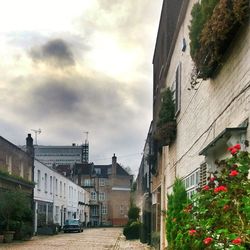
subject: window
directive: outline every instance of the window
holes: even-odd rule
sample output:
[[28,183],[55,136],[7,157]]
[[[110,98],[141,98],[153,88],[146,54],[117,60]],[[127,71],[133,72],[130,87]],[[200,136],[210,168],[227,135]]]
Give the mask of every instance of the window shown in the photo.
[[97,206],[93,206],[92,208],[91,206],[91,215],[94,216],[98,216],[99,210],[98,212],[98,207]]
[[57,197],[58,194],[58,179],[56,179],[55,184],[55,191]]
[[88,187],[93,185],[90,184],[92,184],[91,181],[91,179],[84,179],[84,186]]
[[95,168],[95,171],[97,175],[100,175],[101,173],[101,169],[99,168]]
[[91,192],[91,200],[96,200],[96,192]]
[[120,214],[124,214],[125,210],[125,206],[124,205],[120,205]]
[[52,194],[52,189],[53,191],[52,187],[53,185],[52,180],[52,176],[50,176],[50,194]]
[[60,181],[60,197],[62,197],[62,181]]
[[41,187],[41,172],[39,169],[37,172],[37,187],[39,191]]
[[106,180],[104,178],[100,178],[99,181],[99,185],[101,186],[105,186]]
[[105,193],[104,192],[100,192],[99,195],[99,199],[100,201],[104,201],[105,199]]
[[45,173],[44,180],[44,190],[46,194],[47,192],[47,173]]
[[172,86],[173,98],[173,99],[175,103],[175,111],[176,117],[180,111],[181,107],[181,63],[179,63],[178,67],[177,67],[175,75],[175,79]]
[[191,197],[196,191],[196,190],[198,187],[200,180],[200,169],[197,169],[185,178],[184,177],[183,182],[185,186],[187,193],[188,197],[191,198]]
[[23,177],[24,177],[24,166],[22,160],[20,163],[20,176]]
[[102,214],[105,215],[107,214],[107,205],[106,204],[102,204]]
[[66,183],[64,183],[64,199],[66,196]]

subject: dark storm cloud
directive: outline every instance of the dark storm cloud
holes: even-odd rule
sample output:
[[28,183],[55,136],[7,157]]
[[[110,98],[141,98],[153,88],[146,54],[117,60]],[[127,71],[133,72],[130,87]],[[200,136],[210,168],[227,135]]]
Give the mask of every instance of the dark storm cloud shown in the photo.
[[34,61],[41,61],[61,67],[70,66],[74,66],[75,62],[74,56],[68,43],[62,39],[54,39],[49,41],[40,47],[36,47],[34,48],[30,51],[30,55]]

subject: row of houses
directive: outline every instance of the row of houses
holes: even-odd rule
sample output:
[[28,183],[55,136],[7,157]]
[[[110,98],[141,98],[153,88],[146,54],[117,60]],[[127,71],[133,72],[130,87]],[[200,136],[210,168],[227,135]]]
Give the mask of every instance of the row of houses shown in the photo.
[[[192,57],[192,48],[190,48],[190,28],[194,11],[193,7],[206,2],[194,0],[164,0],[161,13],[153,60],[153,119],[149,129],[142,159],[137,179],[137,204],[141,209],[141,220],[145,226],[143,228],[143,240],[149,242],[155,233],[159,234],[160,242],[160,249],[167,247],[165,225],[165,212],[167,208],[167,194],[171,194],[173,183],[177,177],[182,179],[189,196],[196,192],[197,188],[206,185],[207,179],[212,172],[221,168],[215,163],[229,156],[228,147],[238,143],[243,150],[249,151],[250,130],[249,126],[250,108],[250,47],[249,8],[249,1],[245,1],[247,13],[240,23],[236,21],[230,32],[230,36],[225,42],[220,60],[213,64],[213,71],[204,71],[207,62],[211,59],[209,50],[197,68],[196,58]],[[164,101],[164,94],[167,90],[171,90],[174,106],[174,128],[169,126],[168,131],[172,136],[161,134],[161,139],[157,133],[160,128],[159,119],[161,107]],[[219,5],[223,1],[217,1]]]
[[[81,163],[77,161],[73,164],[68,164],[65,154],[72,153],[79,158],[79,147],[74,145],[63,147],[43,146],[42,149],[46,151],[46,155],[49,154],[51,159],[52,153],[55,154],[54,163],[50,166],[46,165],[42,160],[38,160],[34,149],[41,148],[37,145],[33,146],[33,140],[30,134],[28,134],[25,147],[18,147],[4,138],[0,136],[0,192],[20,190],[24,191],[29,200],[30,208],[34,211],[33,222],[35,234],[43,233],[46,228],[55,226],[62,227],[67,219],[79,219],[86,226],[122,226],[126,224],[128,220],[128,212],[130,204],[130,193],[133,177],[118,163],[115,154],[112,158],[112,163],[107,165],[97,165],[87,162]],[[58,150],[64,152],[63,159],[65,162],[61,165],[55,164],[58,157]],[[72,161],[72,155],[68,158]],[[75,150],[78,150],[76,155]]]
[[90,196],[89,192],[84,189],[50,167],[35,159],[34,154],[33,139],[29,133],[26,142],[26,152],[4,138],[0,136],[0,192],[4,192],[7,190],[21,190],[26,193],[29,200],[30,206],[34,212],[34,234],[38,233],[46,226],[55,224],[59,227],[63,226],[66,219],[78,219],[87,225],[90,217],[89,212],[89,202]]

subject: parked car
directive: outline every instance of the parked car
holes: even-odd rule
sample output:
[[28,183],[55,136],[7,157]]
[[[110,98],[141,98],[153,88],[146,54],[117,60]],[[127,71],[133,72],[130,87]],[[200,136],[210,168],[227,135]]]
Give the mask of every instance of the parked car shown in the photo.
[[81,222],[79,221],[81,220],[75,219],[69,219],[71,220],[66,220],[64,225],[63,228],[64,233],[69,232],[83,232],[83,226]]

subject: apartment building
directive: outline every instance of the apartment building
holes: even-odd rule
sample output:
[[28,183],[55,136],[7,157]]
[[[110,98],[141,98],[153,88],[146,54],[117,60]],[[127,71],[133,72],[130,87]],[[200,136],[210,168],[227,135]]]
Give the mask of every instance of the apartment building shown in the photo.
[[130,195],[132,180],[132,176],[126,172],[121,165],[117,163],[117,157],[114,155],[112,158],[112,164],[106,165],[94,165],[93,163],[85,164],[75,164],[73,171],[73,178],[74,182],[86,189],[90,192],[90,220],[91,226],[107,225],[120,226],[125,225],[128,220],[127,214],[129,209],[130,203]]
[[59,146],[51,145],[53,146],[41,145],[34,145],[35,158],[50,167],[60,165],[72,165],[76,163],[79,163],[88,162],[89,156],[89,145],[86,141],[86,143],[81,145],[77,145],[73,142],[72,145],[64,146]]

